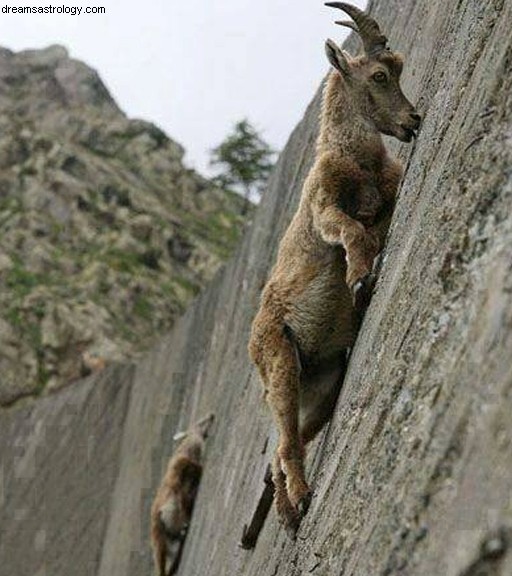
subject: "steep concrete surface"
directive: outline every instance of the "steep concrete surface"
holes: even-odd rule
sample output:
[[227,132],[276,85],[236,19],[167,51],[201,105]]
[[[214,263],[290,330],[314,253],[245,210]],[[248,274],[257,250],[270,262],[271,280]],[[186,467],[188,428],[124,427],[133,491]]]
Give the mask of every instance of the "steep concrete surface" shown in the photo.
[[172,449],[172,434],[211,409],[218,417],[208,448],[206,467],[179,575],[186,576],[340,576],[480,576],[509,576],[512,572],[512,372],[510,359],[512,350],[512,73],[512,3],[503,1],[377,0],[372,7],[396,48],[409,55],[404,76],[405,91],[426,115],[416,148],[392,146],[406,161],[407,169],[390,235],[384,269],[351,359],[349,370],[333,421],[310,451],[308,471],[315,496],[295,542],[288,541],[272,510],[253,552],[236,546],[255,506],[273,440],[271,421],[261,401],[259,382],[246,357],[249,326],[281,235],[295,207],[312,158],[319,104],[318,95],[290,139],[251,229],[237,255],[158,347],[133,369],[109,370],[99,382],[89,381],[45,399],[42,403],[4,411],[0,420],[1,463],[0,484],[0,574],[140,576],[152,573],[148,534],[150,501]]
[[95,573],[109,514],[109,502],[118,472],[119,453],[130,390],[132,366],[111,369],[95,381],[89,379],[76,388],[71,387],[20,410],[2,410],[0,422],[0,571],[1,576],[29,574],[74,574],[84,576]]

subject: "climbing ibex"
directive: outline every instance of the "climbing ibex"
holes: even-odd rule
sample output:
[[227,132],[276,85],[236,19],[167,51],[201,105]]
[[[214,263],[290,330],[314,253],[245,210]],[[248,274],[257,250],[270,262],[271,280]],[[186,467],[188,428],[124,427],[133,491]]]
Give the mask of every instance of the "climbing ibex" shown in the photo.
[[315,162],[305,182],[299,207],[281,241],[276,264],[263,291],[260,308],[253,322],[249,351],[264,384],[266,398],[279,430],[279,446],[273,462],[273,478],[278,516],[293,535],[301,518],[307,512],[311,497],[304,470],[304,446],[314,438],[331,416],[341,383],[347,350],[354,345],[361,311],[367,305],[372,289],[372,265],[377,254],[381,251],[390,222],[402,169],[399,163],[388,157],[380,134],[390,135],[409,143],[420,125],[420,117],[402,92],[399,83],[403,65],[403,56],[391,51],[375,20],[357,8],[341,2],[328,2],[328,6],[343,9],[354,21],[336,22],[357,31],[362,40],[365,52],[354,59],[331,40],[327,40],[325,49],[332,68],[325,85]]
[[214,416],[210,415],[196,424],[189,432],[177,435],[174,439],[183,439],[170,460],[165,474],[154,500],[151,511],[151,537],[154,555],[154,560],[158,576],[168,576],[174,574],[178,567],[184,542],[192,514],[193,507],[203,468],[203,459],[204,443]]

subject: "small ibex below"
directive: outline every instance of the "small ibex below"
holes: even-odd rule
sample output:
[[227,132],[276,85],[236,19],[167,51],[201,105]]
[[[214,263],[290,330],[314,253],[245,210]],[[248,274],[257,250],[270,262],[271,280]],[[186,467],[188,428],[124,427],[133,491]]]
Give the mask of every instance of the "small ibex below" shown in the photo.
[[158,576],[169,576],[176,573],[181,557],[184,542],[192,515],[193,508],[203,469],[203,456],[205,440],[214,418],[212,414],[195,424],[190,431],[176,435],[174,440],[182,440],[169,461],[166,472],[153,502],[151,513],[151,538],[154,556],[154,560]]
[[356,31],[363,41],[364,54],[353,58],[331,40],[326,41],[326,53],[332,68],[324,89],[320,128],[315,162],[305,182],[299,207],[281,241],[276,264],[263,291],[260,308],[253,322],[249,351],[263,381],[266,397],[280,433],[279,444],[273,463],[273,478],[277,513],[292,536],[310,504],[311,492],[305,478],[304,463],[304,448],[317,434],[331,417],[342,381],[347,350],[353,346],[359,325],[361,312],[368,304],[373,287],[372,265],[383,246],[393,211],[397,189],[402,175],[401,165],[389,157],[383,143],[381,134],[390,135],[409,143],[420,125],[420,116],[402,92],[400,85],[403,57],[387,48],[387,41],[375,20],[354,6],[339,2],[328,2],[328,6],[340,8],[354,20],[337,22]]

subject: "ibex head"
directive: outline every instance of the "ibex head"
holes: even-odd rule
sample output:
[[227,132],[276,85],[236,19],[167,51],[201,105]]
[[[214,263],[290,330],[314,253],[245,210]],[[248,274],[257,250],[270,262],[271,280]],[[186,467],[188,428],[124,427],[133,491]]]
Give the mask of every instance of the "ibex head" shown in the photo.
[[420,124],[421,117],[404,95],[399,83],[403,65],[403,56],[393,52],[387,47],[387,38],[382,33],[376,21],[358,8],[344,2],[327,2],[326,6],[342,9],[351,17],[354,21],[337,21],[336,23],[351,28],[361,37],[364,48],[364,54],[354,59],[331,40],[326,41],[326,53],[331,64],[344,78],[346,87],[351,93],[355,102],[360,106],[361,113],[369,119],[381,133],[393,136],[404,142],[410,142]]
[[215,415],[211,413],[206,416],[195,423],[192,428],[186,431],[182,431],[177,433],[173,436],[173,441],[178,441],[182,440],[192,434],[195,434],[203,439],[207,439],[209,431],[215,419]]

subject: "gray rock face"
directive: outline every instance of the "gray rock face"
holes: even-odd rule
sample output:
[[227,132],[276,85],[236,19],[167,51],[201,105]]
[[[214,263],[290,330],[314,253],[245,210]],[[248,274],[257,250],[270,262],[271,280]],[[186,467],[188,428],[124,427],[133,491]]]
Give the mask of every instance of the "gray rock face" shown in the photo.
[[[0,347],[0,405],[11,403],[20,397],[68,383],[93,369],[87,359],[92,353],[102,364],[130,359],[149,347],[157,335],[167,331],[195,294],[210,279],[235,246],[241,230],[243,199],[227,191],[221,190],[183,164],[184,149],[150,122],[128,119],[117,106],[96,72],[83,63],[70,58],[63,47],[53,46],[43,50],[30,50],[16,53],[0,48],[0,319],[0,343],[9,338],[8,348]],[[167,249],[175,240],[188,248],[186,252]]]
[[394,146],[408,165],[390,235],[382,274],[351,359],[349,371],[332,423],[310,450],[308,472],[315,495],[295,543],[288,541],[272,510],[253,552],[236,547],[259,496],[270,453],[264,447],[273,435],[271,420],[262,403],[257,375],[248,363],[246,349],[250,325],[280,237],[295,208],[312,158],[318,112],[318,95],[290,139],[251,228],[235,258],[188,311],[168,337],[131,371],[107,370],[102,379],[88,381],[31,405],[4,412],[0,421],[0,523],[8,537],[0,538],[0,567],[8,574],[132,576],[152,573],[148,534],[150,501],[172,449],[172,435],[212,409],[217,421],[208,443],[206,467],[179,573],[186,576],[297,576],[301,575],[408,576],[506,576],[512,573],[511,529],[512,525],[512,381],[510,365],[512,346],[512,173],[512,36],[512,4],[498,1],[483,4],[467,0],[456,3],[377,0],[372,7],[395,46],[409,56],[404,79],[406,92],[419,104],[426,117],[415,148]]

